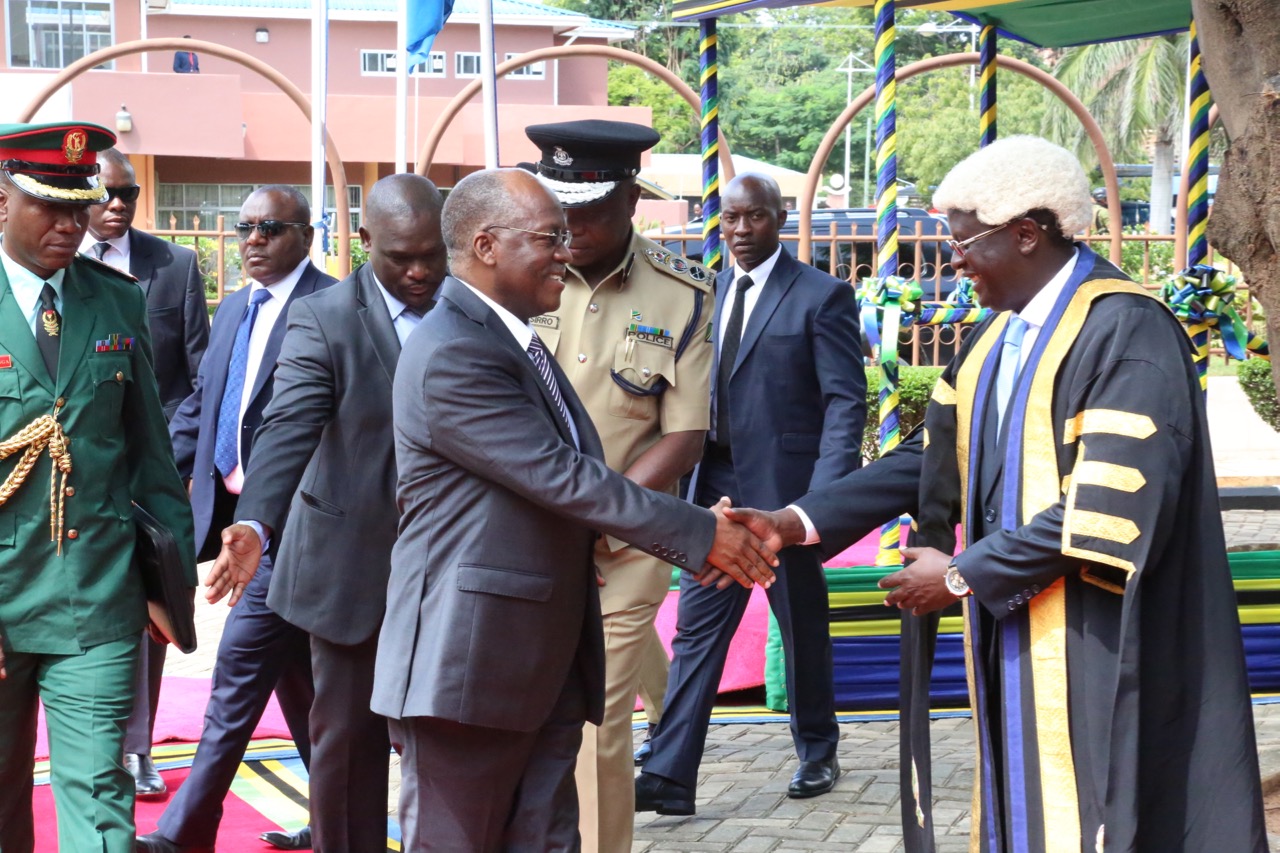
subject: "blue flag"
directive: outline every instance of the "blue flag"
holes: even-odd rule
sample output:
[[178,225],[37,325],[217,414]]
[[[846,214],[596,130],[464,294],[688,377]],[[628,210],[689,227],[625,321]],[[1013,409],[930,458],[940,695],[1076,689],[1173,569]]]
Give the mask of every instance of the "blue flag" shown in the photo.
[[408,64],[410,69],[428,60],[435,36],[439,34],[453,9],[453,0],[407,0],[407,42]]

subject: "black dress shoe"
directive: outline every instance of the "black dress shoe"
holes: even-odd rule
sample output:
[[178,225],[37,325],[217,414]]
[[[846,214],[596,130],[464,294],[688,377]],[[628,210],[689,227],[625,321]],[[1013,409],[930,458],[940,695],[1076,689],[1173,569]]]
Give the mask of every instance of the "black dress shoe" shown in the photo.
[[156,769],[150,755],[132,754],[125,754],[124,759],[124,766],[133,777],[135,781],[136,798],[143,800],[152,800],[161,799],[168,793],[166,784]]
[[647,728],[646,737],[638,749],[634,752],[634,762],[635,766],[643,766],[652,754],[651,740],[657,725],[650,723]]
[[135,853],[213,853],[213,847],[188,846],[179,844],[163,836],[161,832],[157,831],[144,836],[140,836],[135,839]]
[[799,768],[793,776],[788,789],[788,797],[793,798],[807,798],[823,794],[832,790],[836,780],[840,775],[838,760],[834,757],[825,761],[802,761]]
[[661,815],[692,815],[696,813],[693,791],[688,787],[654,774],[642,772],[635,780],[635,812],[653,811]]
[[312,849],[312,831],[309,825],[293,833],[281,831],[270,831],[260,834],[260,839],[278,849],[289,850],[307,850]]

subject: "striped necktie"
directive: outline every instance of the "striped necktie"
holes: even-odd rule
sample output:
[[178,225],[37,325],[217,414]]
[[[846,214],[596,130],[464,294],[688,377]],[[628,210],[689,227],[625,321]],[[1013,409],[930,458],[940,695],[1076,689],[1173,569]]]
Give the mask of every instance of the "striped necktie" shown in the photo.
[[572,423],[569,414],[550,364],[549,356],[542,341],[535,332],[529,344],[527,351],[536,368],[538,373],[549,390],[567,427]]

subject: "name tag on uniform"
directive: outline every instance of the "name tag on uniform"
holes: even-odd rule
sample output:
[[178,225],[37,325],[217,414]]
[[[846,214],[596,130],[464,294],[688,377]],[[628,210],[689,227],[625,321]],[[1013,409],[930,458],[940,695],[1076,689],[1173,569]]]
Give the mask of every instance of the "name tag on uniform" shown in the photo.
[[106,339],[95,341],[95,353],[130,351],[133,349],[135,338],[131,337],[126,337],[120,334],[112,334]]
[[629,341],[637,341],[655,345],[670,349],[674,349],[674,340],[671,330],[658,327],[647,326],[633,323],[628,325],[626,335]]
[[0,369],[5,369],[12,368],[12,360],[11,356],[7,354],[0,355]]
[[530,318],[529,322],[532,326],[553,329],[560,329],[560,317],[552,315],[540,315]]

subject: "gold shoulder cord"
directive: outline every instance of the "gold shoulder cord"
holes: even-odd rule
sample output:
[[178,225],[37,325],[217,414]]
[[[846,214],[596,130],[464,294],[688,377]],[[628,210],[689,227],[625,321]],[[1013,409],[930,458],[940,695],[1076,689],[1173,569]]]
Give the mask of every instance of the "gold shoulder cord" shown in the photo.
[[66,481],[72,467],[68,443],[55,409],[54,414],[46,414],[37,418],[11,438],[0,443],[0,459],[4,459],[21,449],[23,454],[18,464],[0,486],[0,505],[4,504],[25,482],[41,453],[47,448],[52,462],[50,483],[51,541],[57,542],[57,554],[61,556],[61,545],[63,537]]

